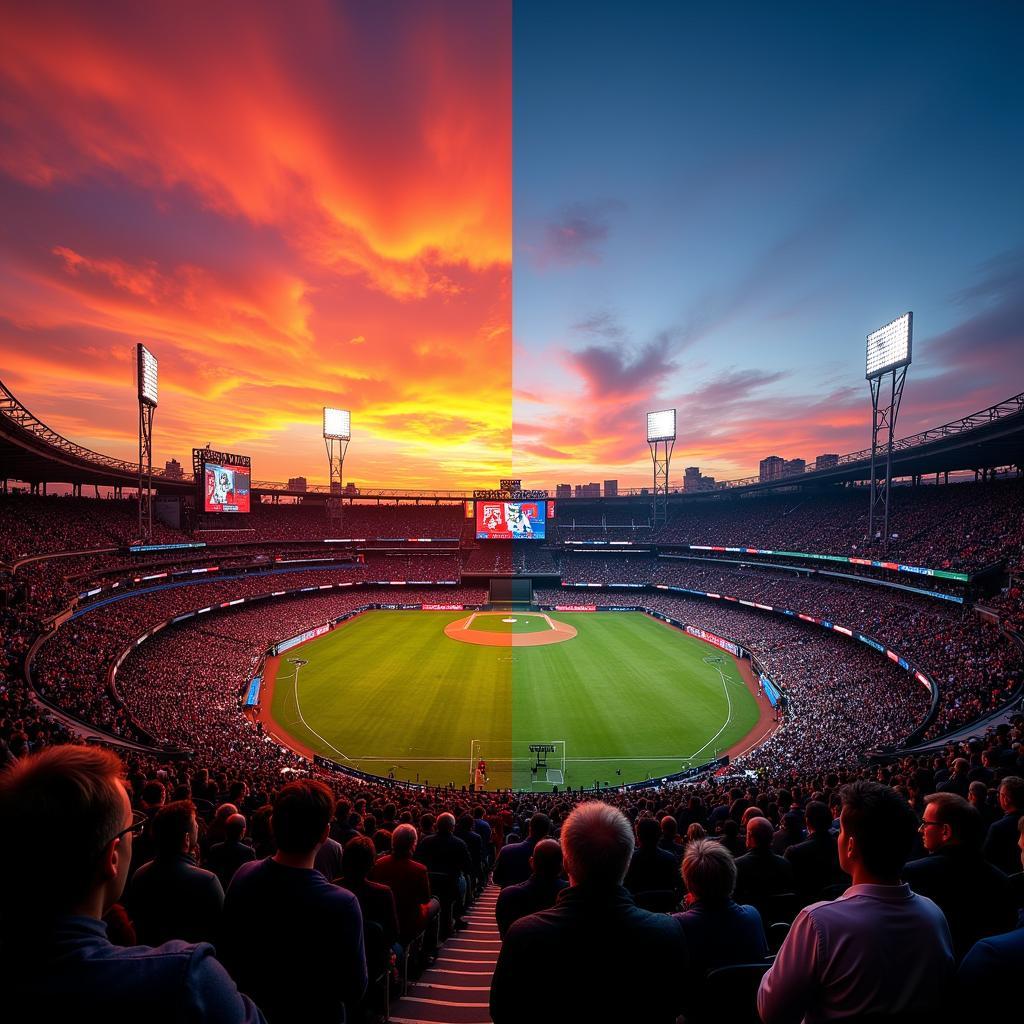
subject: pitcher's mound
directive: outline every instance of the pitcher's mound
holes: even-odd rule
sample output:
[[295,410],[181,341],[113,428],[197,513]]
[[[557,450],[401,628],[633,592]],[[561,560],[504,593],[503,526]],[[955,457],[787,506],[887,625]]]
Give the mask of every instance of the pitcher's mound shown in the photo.
[[460,642],[484,646],[515,647],[540,646],[565,642],[577,636],[577,630],[568,624],[551,619],[546,615],[539,615],[550,624],[551,629],[521,634],[516,634],[506,631],[490,631],[478,628],[470,628],[471,622],[493,616],[506,623],[513,623],[517,620],[503,617],[504,613],[476,613],[448,624],[444,629],[445,635]]

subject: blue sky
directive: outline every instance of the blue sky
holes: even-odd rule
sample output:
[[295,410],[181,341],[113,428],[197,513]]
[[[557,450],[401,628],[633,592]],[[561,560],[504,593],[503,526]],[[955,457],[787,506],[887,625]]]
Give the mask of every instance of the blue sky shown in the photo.
[[689,463],[723,478],[745,475],[767,454],[807,458],[860,448],[869,442],[870,406],[863,373],[864,335],[908,308],[915,312],[915,352],[900,420],[901,435],[963,415],[1024,389],[1024,197],[1024,89],[1018,61],[1024,36],[1024,7],[1007,4],[546,4],[518,1],[513,16],[513,213],[514,455],[517,472],[544,484],[612,476],[643,483],[649,471],[641,414],[646,407],[678,406],[681,438],[673,461],[675,479]]

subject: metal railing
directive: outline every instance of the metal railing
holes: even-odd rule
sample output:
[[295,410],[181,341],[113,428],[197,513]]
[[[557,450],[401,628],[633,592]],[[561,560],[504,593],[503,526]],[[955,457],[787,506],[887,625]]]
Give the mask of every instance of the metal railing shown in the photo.
[[[39,420],[0,382],[0,416],[62,454],[96,467],[137,478],[138,465],[98,453],[68,440]],[[1024,412],[1024,391],[976,413],[895,441],[894,451],[906,451],[973,430],[1004,418]],[[867,448],[840,456],[837,460],[820,466],[815,462],[807,465],[803,471],[764,481],[757,476],[718,482],[713,490],[725,490],[765,483],[795,482],[807,474],[844,467],[870,459],[871,449]],[[341,492],[341,498],[383,499],[412,498],[459,500],[472,499],[473,490],[418,490],[398,488],[360,488],[353,492]],[[280,481],[253,481],[252,489],[265,492],[330,494],[330,485],[308,485],[303,492]],[[193,476],[172,477],[161,470],[153,473],[154,480],[191,486]],[[640,496],[646,488],[619,489],[619,496]],[[669,493],[684,493],[679,487]],[[548,498],[558,497],[548,490]]]

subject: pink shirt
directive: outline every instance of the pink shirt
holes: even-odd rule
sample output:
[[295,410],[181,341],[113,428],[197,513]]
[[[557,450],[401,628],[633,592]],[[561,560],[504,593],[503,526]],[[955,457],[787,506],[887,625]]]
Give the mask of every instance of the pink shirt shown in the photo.
[[851,886],[838,900],[810,905],[798,914],[773,965],[762,980],[758,994],[758,1010],[764,1024],[791,1024],[836,1021],[869,1013],[916,1011],[941,1005],[955,967],[950,933],[943,913],[930,899],[913,893],[906,884],[894,886],[862,884]]

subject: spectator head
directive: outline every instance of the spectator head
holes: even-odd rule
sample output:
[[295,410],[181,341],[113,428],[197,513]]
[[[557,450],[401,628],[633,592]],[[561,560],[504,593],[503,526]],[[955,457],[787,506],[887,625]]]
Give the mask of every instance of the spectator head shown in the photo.
[[372,838],[376,850],[378,854],[383,854],[391,852],[392,831],[384,828],[379,828],[374,833]]
[[549,839],[543,839],[536,844],[530,858],[530,864],[533,875],[543,880],[554,880],[561,874],[563,864],[562,849],[557,841]]
[[446,812],[438,816],[436,823],[436,827],[438,834],[447,835],[451,835],[454,831],[456,822],[453,814]]
[[1006,814],[1024,812],[1024,778],[1013,776],[1007,776],[1001,783],[998,791],[1000,807]]
[[331,791],[324,783],[314,780],[304,779],[291,782],[284,786],[274,801],[271,825],[278,850],[287,855],[304,856],[314,853],[327,837],[330,820],[334,810],[334,799]]
[[634,848],[633,832],[628,820],[620,810],[599,801],[590,801],[578,805],[569,816],[562,828],[563,857],[572,884],[596,888],[606,888],[622,885]]
[[844,786],[841,792],[843,800],[838,848],[840,867],[852,876],[855,884],[873,879],[894,885],[912,849],[918,828],[916,816],[906,801],[892,789],[879,783],[862,780]]
[[415,849],[418,837],[416,829],[412,824],[404,823],[397,826],[393,832],[391,838],[392,854],[397,857],[410,857]]
[[191,800],[181,800],[166,804],[158,811],[153,820],[153,838],[158,857],[169,858],[198,849],[198,826],[195,807]]
[[239,813],[234,813],[225,821],[225,835],[227,840],[236,842],[241,841],[245,834],[247,825],[245,817]]
[[689,844],[681,865],[682,878],[687,889],[696,899],[709,904],[721,903],[731,898],[736,885],[737,871],[733,857],[726,847],[712,840],[705,839]]
[[376,859],[376,849],[371,838],[364,836],[355,836],[345,844],[342,857],[342,872],[346,881],[358,883],[364,881],[372,869]]
[[687,829],[687,841],[690,842],[705,838],[707,834],[703,826],[697,822],[692,822]]
[[767,818],[761,817],[754,817],[748,821],[746,831],[746,845],[748,849],[769,849],[772,843],[774,832],[773,826]]
[[547,837],[551,831],[551,821],[548,815],[540,812],[532,814],[529,823],[529,836],[534,839],[537,840]]
[[970,762],[965,758],[959,757],[953,760],[952,769],[953,775],[957,776],[966,774],[970,768]]
[[983,823],[979,811],[969,802],[955,793],[942,792],[925,796],[925,808],[920,827],[924,848],[931,853],[950,846],[961,845],[974,849],[980,848],[983,838]]
[[675,817],[670,815],[666,815],[661,818],[660,825],[662,836],[665,841],[669,843],[674,843],[678,835],[678,823]]
[[661,836],[661,829],[660,825],[654,818],[648,817],[642,817],[636,823],[635,827],[637,843],[640,848],[651,848],[656,846]]
[[764,813],[758,806],[752,805],[744,810],[740,819],[740,824],[742,828],[745,828],[750,820],[755,817],[763,817]]
[[164,803],[165,797],[165,788],[162,782],[155,780],[149,780],[143,787],[141,794],[141,801],[143,808],[148,810],[159,807]]
[[103,749],[63,744],[23,758],[0,775],[0,818],[6,831],[0,847],[0,901],[5,909],[4,918],[9,925],[21,929],[28,923],[67,913],[80,913],[98,917],[118,900],[124,888],[131,856],[134,818],[122,777],[122,764],[114,754]]
[[820,801],[810,801],[806,808],[806,820],[809,833],[821,833],[828,832],[832,826],[833,818],[831,812],[826,804]]
[[1018,847],[1020,851],[1022,867],[1024,871],[1024,815],[1018,820],[1018,833],[1019,831]]
[[788,834],[800,836],[803,832],[804,824],[804,817],[802,812],[798,810],[789,810],[783,817],[783,828]]
[[984,807],[987,801],[988,791],[987,786],[982,781],[974,781],[970,783],[968,791],[968,799],[972,805],[979,808]]

